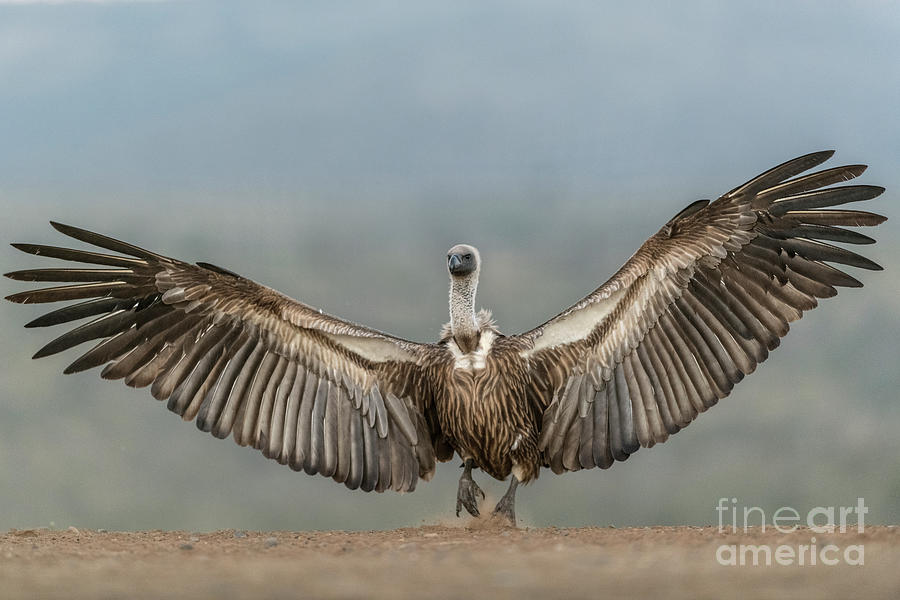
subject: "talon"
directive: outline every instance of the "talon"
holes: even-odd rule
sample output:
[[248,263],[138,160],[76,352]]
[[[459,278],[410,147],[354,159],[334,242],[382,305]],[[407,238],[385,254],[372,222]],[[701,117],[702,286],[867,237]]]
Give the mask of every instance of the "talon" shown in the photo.
[[485,497],[484,493],[471,477],[472,464],[471,460],[467,460],[464,464],[465,470],[459,481],[456,511],[459,518],[461,507],[464,507],[470,515],[476,517],[480,516],[477,497],[480,494],[483,500]]
[[515,504],[515,494],[518,484],[518,480],[513,476],[508,490],[497,504],[493,511],[492,516],[502,515],[512,526],[516,527]]

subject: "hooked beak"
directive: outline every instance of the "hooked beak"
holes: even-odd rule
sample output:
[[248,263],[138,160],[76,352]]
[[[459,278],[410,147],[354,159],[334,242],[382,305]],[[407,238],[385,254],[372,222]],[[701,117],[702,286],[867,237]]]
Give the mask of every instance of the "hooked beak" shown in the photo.
[[449,257],[448,268],[451,274],[453,274],[457,272],[462,264],[462,257],[458,254],[454,254]]

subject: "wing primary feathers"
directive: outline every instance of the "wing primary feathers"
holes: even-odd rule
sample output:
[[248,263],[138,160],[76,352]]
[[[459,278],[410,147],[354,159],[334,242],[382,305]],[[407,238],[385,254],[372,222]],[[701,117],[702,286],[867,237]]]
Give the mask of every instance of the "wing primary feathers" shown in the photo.
[[51,221],[50,225],[63,234],[78,240],[116,252],[143,259],[168,262],[170,260],[165,257],[125,242],[96,233],[75,227]]
[[133,299],[102,297],[88,300],[77,304],[66,306],[36,318],[25,325],[26,328],[45,327],[73,321],[101,314],[105,314],[126,308],[132,308],[136,303]]
[[812,168],[826,161],[833,156],[835,150],[826,150],[812,153],[787,161],[770,169],[746,183],[736,188],[724,196],[729,198],[742,194],[749,195],[771,187]]
[[855,185],[851,186],[842,186],[818,190],[778,199],[771,204],[768,210],[771,214],[777,217],[783,216],[790,211],[815,209],[871,199],[880,195],[885,191],[884,187],[867,185]]
[[36,244],[12,243],[11,246],[23,252],[33,255],[85,263],[124,267],[137,267],[149,265],[145,260],[120,256],[109,255],[88,251]]
[[787,251],[792,252],[811,260],[835,262],[870,270],[884,270],[881,266],[871,260],[843,248],[817,241],[800,238],[790,238],[782,241],[782,245]]
[[138,277],[132,269],[31,269],[5,273],[6,277],[14,280],[32,282],[91,282],[118,281],[131,279]]
[[123,291],[132,285],[124,281],[106,281],[102,282],[89,283],[67,286],[61,286],[31,290],[10,295],[5,298],[12,302],[24,304],[57,302],[105,296],[115,296],[117,292]]
[[761,191],[756,198],[756,203],[767,203],[773,199],[782,198],[853,179],[859,176],[867,169],[867,165],[846,165],[820,171],[804,176],[795,178]]
[[784,213],[786,217],[794,218],[804,223],[823,225],[858,226],[875,226],[880,224],[887,220],[887,217],[870,212],[854,210],[794,210]]
[[[136,313],[120,309],[107,315],[98,318],[63,334],[44,346],[33,355],[34,359],[46,357],[68,349],[88,341],[109,337],[131,327],[135,322]],[[172,310],[167,307],[158,305],[148,309],[153,316],[159,316]]]
[[875,239],[854,231],[832,226],[808,224],[799,224],[786,229],[778,230],[773,229],[766,231],[767,235],[779,239],[786,239],[795,237],[835,241],[845,243],[866,245],[875,243]]

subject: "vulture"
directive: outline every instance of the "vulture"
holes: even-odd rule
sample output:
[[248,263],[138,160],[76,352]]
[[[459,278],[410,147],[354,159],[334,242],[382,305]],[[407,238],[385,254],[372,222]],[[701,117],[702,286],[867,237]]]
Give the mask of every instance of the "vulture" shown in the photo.
[[850,164],[803,174],[831,158],[832,150],[797,157],[771,169],[712,201],[699,200],[686,207],[649,238],[611,279],[542,325],[519,335],[502,335],[488,311],[474,309],[482,257],[473,245],[455,245],[447,254],[450,320],[436,344],[409,341],[331,316],[224,268],[203,262],[187,263],[90,231],[51,221],[57,231],[94,247],[82,249],[23,243],[11,244],[25,253],[88,265],[20,270],[5,275],[17,281],[62,283],[7,296],[12,303],[67,303],[28,323],[26,327],[52,326],[88,319],[37,350],[34,359],[52,355],[89,341],[96,343],[63,371],[70,374],[102,366],[101,377],[145,388],[171,411],[220,439],[228,437],[298,471],[330,477],[352,489],[407,492],[434,475],[437,461],[462,460],[456,507],[478,517],[483,492],[471,477],[474,468],[510,485],[492,513],[514,524],[516,486],[535,480],[543,467],[555,473],[610,466],[677,433],[722,398],[774,350],[793,322],[841,287],[862,287],[862,283],[833,264],[880,271],[877,263],[832,242],[869,245],[874,239],[844,227],[875,226],[887,218],[841,205],[873,199],[885,191],[881,186],[840,184],[861,175],[867,166]]

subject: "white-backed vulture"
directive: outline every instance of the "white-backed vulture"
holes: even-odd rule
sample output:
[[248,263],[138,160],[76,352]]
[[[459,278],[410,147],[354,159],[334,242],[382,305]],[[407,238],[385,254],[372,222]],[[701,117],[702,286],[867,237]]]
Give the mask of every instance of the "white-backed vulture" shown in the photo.
[[509,489],[494,510],[514,523],[515,486],[535,479],[543,466],[557,473],[610,465],[685,428],[767,358],[794,322],[841,286],[861,287],[860,281],[827,263],[881,269],[869,259],[821,240],[863,245],[875,240],[841,226],[872,226],[886,219],[874,213],[830,207],[872,199],[884,191],[880,186],[836,185],[861,175],[865,165],[841,166],[801,176],[833,155],[828,151],[809,154],[777,166],[713,201],[698,201],[683,209],[641,247],[611,279],[556,317],[521,335],[503,336],[487,312],[474,312],[481,257],[475,247],[460,245],[449,250],[450,320],[437,344],[411,342],[330,316],[218,266],[183,262],[96,233],[52,222],[57,231],[115,254],[32,244],[12,244],[23,252],[100,267],[26,270],[6,274],[15,280],[66,284],[8,295],[12,302],[36,303],[78,300],[25,325],[39,327],[96,317],[46,344],[34,357],[48,356],[91,340],[100,341],[64,370],[71,374],[105,364],[100,376],[151,390],[172,411],[219,438],[229,436],[296,470],[328,476],[352,489],[410,491],[434,474],[436,462],[460,454],[464,465],[456,504],[477,516],[480,490],[470,475],[475,467],[500,480],[512,476]]

